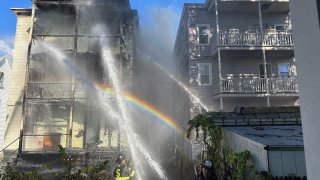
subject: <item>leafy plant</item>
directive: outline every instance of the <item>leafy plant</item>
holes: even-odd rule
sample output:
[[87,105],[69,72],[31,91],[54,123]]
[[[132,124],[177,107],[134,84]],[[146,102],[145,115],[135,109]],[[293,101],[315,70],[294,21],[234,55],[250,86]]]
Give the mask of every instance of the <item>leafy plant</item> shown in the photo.
[[7,165],[6,169],[6,173],[0,175],[0,179],[5,180],[40,180],[44,179],[42,177],[37,170],[33,170],[29,172],[18,172],[14,170],[12,166],[8,165]]
[[187,136],[189,139],[193,129],[196,133],[196,139],[199,140],[199,133],[201,129],[203,136],[203,141],[207,151],[207,158],[213,160],[215,165],[215,171],[219,179],[224,179],[228,177],[235,180],[252,179],[258,178],[259,174],[255,169],[256,168],[252,165],[248,163],[251,158],[250,152],[246,150],[241,152],[233,152],[222,145],[223,133],[222,127],[214,125],[214,119],[218,117],[219,112],[209,112],[198,115],[188,122]]
[[[76,159],[66,152],[66,151],[67,150],[60,145],[58,146],[59,150],[59,155],[65,169],[65,171],[62,171],[56,174],[57,179],[58,178],[62,178],[66,180],[79,180],[93,179],[95,180],[104,179],[107,177],[101,177],[101,176],[100,172],[106,169],[108,162],[107,160],[95,166],[88,165],[82,168],[77,167],[76,164]],[[8,165],[6,168],[6,172],[4,174],[0,174],[0,179],[3,180],[43,180],[46,174],[40,174],[40,172],[39,171],[35,169],[29,172],[20,172],[15,170],[12,166]],[[58,159],[50,163],[48,164],[53,164],[57,163]]]

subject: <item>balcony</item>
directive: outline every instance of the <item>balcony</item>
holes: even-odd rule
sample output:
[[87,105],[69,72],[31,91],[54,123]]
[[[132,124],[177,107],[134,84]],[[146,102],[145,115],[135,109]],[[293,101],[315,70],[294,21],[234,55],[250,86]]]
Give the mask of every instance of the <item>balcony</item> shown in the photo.
[[27,98],[30,99],[66,99],[77,98],[82,99],[80,98],[85,98],[85,84],[79,84],[79,83],[74,85],[74,89],[72,89],[72,83],[51,83],[43,82],[41,83],[32,82],[28,83],[28,89]]
[[211,54],[214,54],[216,50],[218,47],[229,48],[259,48],[263,47],[274,48],[293,48],[293,41],[292,34],[293,33],[284,31],[285,32],[277,32],[273,31],[267,32],[266,33],[262,35],[261,33],[257,32],[248,32],[250,31],[242,32],[235,31],[231,32],[227,32],[221,32],[217,34],[210,39],[211,49]]
[[272,77],[266,78],[262,78],[255,76],[242,76],[244,77],[238,76],[240,77],[224,77],[216,79],[213,83],[214,87],[219,87],[214,89],[214,95],[220,94],[262,94],[266,93],[275,94],[283,94],[298,93],[298,83],[296,77],[284,78]]

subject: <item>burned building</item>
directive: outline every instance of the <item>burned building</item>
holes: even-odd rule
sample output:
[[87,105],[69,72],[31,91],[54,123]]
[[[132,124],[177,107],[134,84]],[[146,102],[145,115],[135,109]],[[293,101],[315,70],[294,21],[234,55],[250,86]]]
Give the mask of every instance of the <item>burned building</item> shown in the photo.
[[5,137],[5,145],[10,145],[5,149],[22,153],[56,151],[59,144],[66,148],[75,150],[92,149],[102,148],[102,149],[116,152],[126,145],[124,136],[120,132],[118,124],[114,117],[106,115],[107,107],[117,111],[117,104],[115,100],[115,93],[109,92],[111,78],[103,64],[105,58],[102,49],[107,48],[108,58],[114,59],[117,72],[121,80],[121,87],[127,92],[132,92],[132,66],[135,59],[135,34],[138,24],[137,12],[131,9],[129,0],[33,0],[31,9],[26,8],[13,8],[12,10],[17,16],[17,27],[12,69],[12,79],[8,104],[8,125]]

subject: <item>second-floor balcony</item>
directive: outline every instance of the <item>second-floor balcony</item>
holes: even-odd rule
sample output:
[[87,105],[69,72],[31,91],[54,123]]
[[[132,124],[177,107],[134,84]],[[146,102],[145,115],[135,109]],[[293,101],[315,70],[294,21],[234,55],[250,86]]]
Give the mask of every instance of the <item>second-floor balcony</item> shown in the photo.
[[212,37],[210,41],[211,47],[211,54],[215,54],[214,53],[218,46],[219,47],[234,48],[232,47],[239,48],[257,48],[261,47],[278,48],[276,47],[285,48],[292,48],[293,46],[293,40],[292,33],[287,31],[280,32],[278,31],[267,31],[263,34],[256,32],[247,31],[243,32],[239,32],[238,30],[234,30],[232,31],[226,31],[220,32]]
[[214,95],[221,94],[263,94],[267,93],[274,94],[294,94],[298,93],[298,82],[296,77],[284,78],[274,77],[270,77],[266,78],[254,76],[242,76],[232,77],[222,77],[220,80],[219,78],[213,81],[213,86],[219,88],[214,88]]

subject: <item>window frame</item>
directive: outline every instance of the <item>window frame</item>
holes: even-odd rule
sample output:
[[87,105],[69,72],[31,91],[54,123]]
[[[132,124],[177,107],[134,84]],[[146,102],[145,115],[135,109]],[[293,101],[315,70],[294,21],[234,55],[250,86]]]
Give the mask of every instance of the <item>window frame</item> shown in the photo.
[[[198,63],[198,85],[201,86],[211,86],[212,84],[212,63]],[[208,73],[209,77],[209,83],[207,84],[202,84],[201,79],[201,65],[208,65],[209,67],[209,75]]]
[[2,83],[4,83],[4,79],[5,73],[4,72],[0,72],[0,89],[4,88],[4,84]]
[[[266,63],[266,67],[267,73],[266,71],[267,75],[263,74],[262,76],[261,71],[260,65],[261,66],[262,64],[263,68],[264,69],[264,64],[260,63],[259,66],[259,77],[261,78],[265,78],[266,75],[268,79],[269,78],[272,77],[272,64],[270,63]],[[270,75],[268,75],[268,64],[270,67]],[[264,74],[264,70],[263,70],[263,71]],[[263,76],[265,77],[262,77]]]
[[282,71],[281,72],[279,67],[282,65],[286,65],[288,67],[288,71],[287,74],[288,72],[288,77],[287,78],[291,77],[290,76],[290,63],[278,63],[277,65],[278,77],[280,78],[284,78],[286,77],[281,77],[281,74],[280,74]]
[[[209,34],[207,34],[207,43],[200,43],[200,29],[198,28],[202,27],[206,27],[208,31],[209,30],[210,32],[210,24],[199,24],[196,26],[197,30],[197,41],[199,45],[209,45],[210,42],[208,41],[210,41],[209,36]],[[203,35],[202,33],[201,35]]]
[[[285,32],[286,30],[286,24],[274,24],[274,28],[276,31],[277,32]],[[283,27],[283,31],[281,30],[277,30],[277,27],[279,27],[282,26]]]

